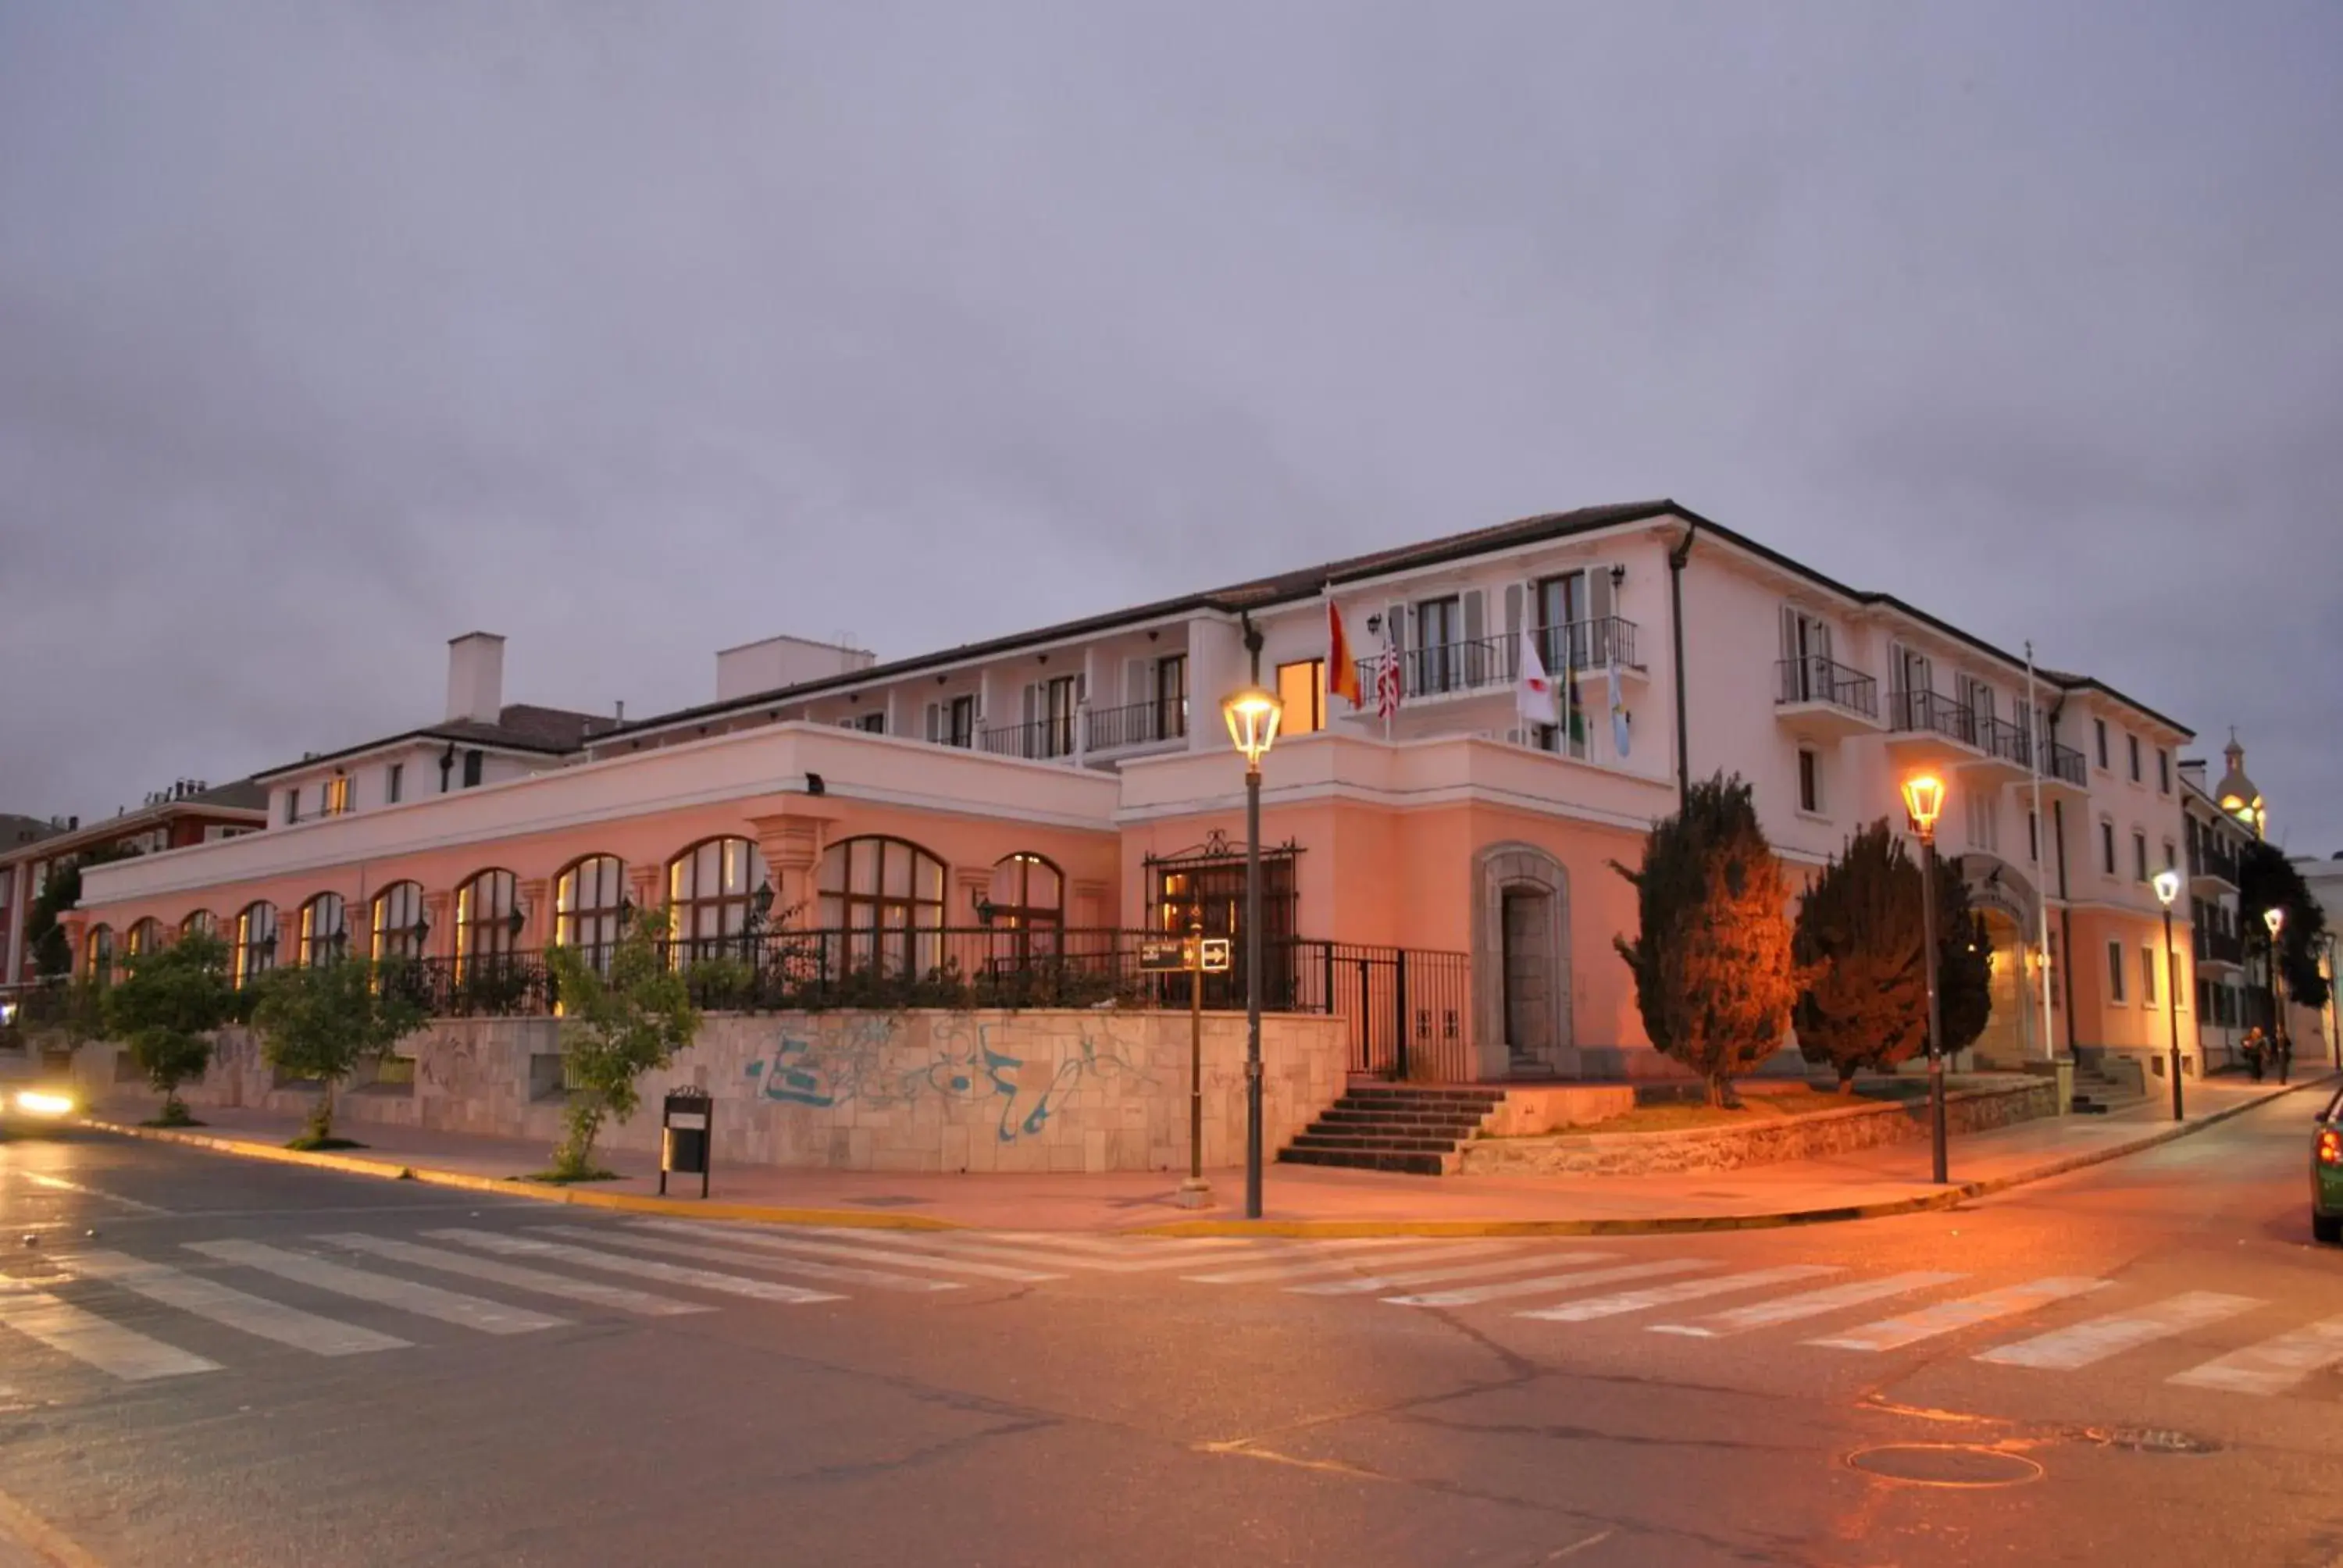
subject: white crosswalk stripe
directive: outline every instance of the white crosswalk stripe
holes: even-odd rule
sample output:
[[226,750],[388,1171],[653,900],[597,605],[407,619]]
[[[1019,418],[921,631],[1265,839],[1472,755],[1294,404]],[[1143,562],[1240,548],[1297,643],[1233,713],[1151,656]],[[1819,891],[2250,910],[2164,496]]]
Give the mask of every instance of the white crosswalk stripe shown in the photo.
[[321,1234],[316,1240],[399,1262],[482,1280],[526,1291],[571,1299],[648,1316],[682,1315],[710,1311],[708,1306],[598,1281],[579,1280],[528,1267],[474,1257],[445,1249],[352,1232]]
[[347,1323],[242,1292],[208,1278],[111,1251],[95,1251],[71,1255],[62,1265],[74,1274],[110,1283],[150,1300],[242,1332],[319,1355],[335,1356],[409,1347],[407,1341],[358,1325]]
[[184,1243],[187,1249],[216,1260],[252,1268],[321,1290],[493,1334],[514,1334],[564,1325],[566,1320],[391,1276],[372,1272],[249,1241],[222,1241]]
[[0,1281],[0,1324],[124,1382],[136,1382],[221,1370],[220,1364],[121,1326],[60,1298],[12,1281]]
[[2310,1374],[2343,1363],[2343,1316],[2309,1324],[2219,1357],[2167,1379],[2171,1384],[2255,1395],[2279,1394],[2303,1382]]
[[2190,1292],[2139,1308],[2131,1309],[1986,1351],[1973,1358],[1983,1362],[2051,1370],[2073,1370],[2156,1341],[2217,1322],[2265,1304],[2257,1299],[2207,1292]]
[[625,1273],[719,1292],[789,1304],[802,1304],[844,1299],[837,1295],[779,1282],[595,1250],[569,1244],[466,1228],[450,1228],[423,1232],[431,1240],[454,1241],[495,1253],[569,1262],[607,1271]]
[[1365,1256],[1344,1255],[1329,1258],[1322,1254],[1305,1255],[1305,1261],[1257,1264],[1213,1272],[1182,1276],[1192,1282],[1223,1284],[1264,1282],[1338,1272],[1369,1264],[1380,1269],[1399,1263],[1415,1263],[1442,1258],[1457,1259],[1477,1257],[1498,1251],[1518,1251],[1521,1242],[1492,1241],[1473,1242],[1443,1242],[1434,1246],[1391,1251]]
[[1525,1311],[1516,1314],[1523,1318],[1556,1322],[1584,1322],[1715,1295],[1806,1280],[1839,1271],[1834,1265],[1789,1265],[1770,1269],[1679,1282],[1564,1303],[1555,1307]]
[[1590,1271],[1575,1275],[1549,1275],[1427,1293],[1383,1298],[1390,1304],[1415,1307],[1443,1307],[1478,1304],[1490,1301],[1528,1295],[1565,1293],[1591,1285],[1686,1272],[1715,1266],[1706,1261],[1667,1260]]
[[567,1226],[533,1227],[535,1232],[673,1256],[726,1262],[820,1279],[867,1284],[879,1289],[920,1292],[951,1291],[964,1288],[960,1282],[815,1261],[776,1253],[749,1256],[738,1248],[636,1233],[630,1231],[608,1231]]
[[[940,1255],[1055,1269],[1115,1273],[1140,1272],[1233,1261],[1261,1261],[1421,1245],[1421,1239],[1389,1237],[1321,1239],[1082,1237],[1036,1232],[1001,1232],[853,1231],[854,1244],[927,1256]],[[776,1228],[759,1233],[837,1244],[838,1231],[809,1227]],[[689,1225],[691,1221],[639,1221],[645,1227]]]
[[1532,1270],[1573,1267],[1618,1257],[1616,1253],[1592,1250],[1581,1251],[1525,1253],[1476,1263],[1451,1265],[1348,1280],[1286,1287],[1289,1293],[1318,1295],[1344,1295],[1372,1293],[1419,1285],[1522,1273]]
[[1906,1315],[1858,1327],[1842,1334],[1804,1342],[1811,1345],[1859,1352],[1884,1352],[1948,1333],[2000,1317],[2016,1315],[2058,1301],[2104,1289],[2110,1282],[2088,1278],[2058,1276],[2041,1279],[1934,1305]]
[[1858,1281],[1746,1305],[1683,1323],[1650,1324],[1649,1332],[1699,1338],[1720,1338],[1808,1318],[1939,1285],[1956,1283],[1967,1276],[1952,1272],[1912,1271],[1877,1280]]
[[[1047,1272],[962,1256],[945,1256],[924,1251],[757,1231],[717,1232],[724,1241],[765,1251],[925,1269],[938,1272],[1021,1282],[1034,1282],[1064,1278],[1060,1272]],[[635,1228],[666,1230],[673,1227],[647,1221]]]

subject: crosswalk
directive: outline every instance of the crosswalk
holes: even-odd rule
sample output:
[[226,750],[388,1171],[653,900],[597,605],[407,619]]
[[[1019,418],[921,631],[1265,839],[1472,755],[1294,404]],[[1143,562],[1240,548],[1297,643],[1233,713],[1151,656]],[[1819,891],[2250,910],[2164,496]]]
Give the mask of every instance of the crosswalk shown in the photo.
[[1735,1269],[1716,1259],[1526,1238],[1181,1238],[721,1225],[678,1218],[427,1227],[402,1236],[339,1229],[263,1241],[218,1237],[132,1251],[115,1246],[45,1253],[37,1277],[0,1276],[0,1352],[18,1340],[127,1384],[214,1374],[246,1361],[234,1350],[344,1359],[422,1352],[452,1335],[521,1339],[602,1316],[660,1320],[727,1310],[831,1306],[860,1298],[939,1299],[1087,1276],[1135,1276],[1183,1291],[1260,1291],[1422,1312],[1499,1312],[1523,1322],[1525,1332],[1646,1332],[1695,1344],[1763,1336],[1767,1353],[1875,1355],[1951,1342],[1980,1364],[2037,1373],[2072,1372],[2137,1354],[2193,1361],[2164,1380],[2175,1387],[2263,1397],[2336,1386],[2315,1379],[2343,1367],[2343,1316],[2284,1324],[2268,1301],[2205,1289],[2147,1298],[2117,1282],[2076,1274],[1996,1280],[1936,1269],[1870,1275],[1829,1261]]

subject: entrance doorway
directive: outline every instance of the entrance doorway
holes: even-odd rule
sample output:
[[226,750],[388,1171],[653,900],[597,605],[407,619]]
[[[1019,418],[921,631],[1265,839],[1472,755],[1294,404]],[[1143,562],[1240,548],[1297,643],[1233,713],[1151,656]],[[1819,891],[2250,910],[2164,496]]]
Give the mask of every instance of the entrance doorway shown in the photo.
[[1978,1066],[2016,1068],[2039,1052],[2032,1041],[2031,996],[2025,983],[2025,941],[2015,921],[2006,913],[1988,907],[1980,910],[1990,948],[1990,1013],[1984,1030],[1973,1045]]
[[1513,1064],[1518,1067],[1550,1067],[1554,1037],[1554,979],[1551,969],[1552,893],[1542,888],[1517,886],[1503,889],[1501,894],[1504,1035]]
[[1572,979],[1569,943],[1569,887],[1564,866],[1548,851],[1527,843],[1509,842],[1484,847],[1475,857],[1472,958],[1474,1060],[1480,1079],[1572,1077],[1581,1070],[1572,1033]]

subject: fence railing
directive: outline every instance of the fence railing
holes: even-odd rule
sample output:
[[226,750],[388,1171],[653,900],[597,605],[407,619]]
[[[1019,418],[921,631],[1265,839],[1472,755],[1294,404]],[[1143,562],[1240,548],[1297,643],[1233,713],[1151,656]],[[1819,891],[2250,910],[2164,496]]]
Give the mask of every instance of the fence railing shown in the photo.
[[1901,732],[1934,732],[1971,747],[1977,745],[1976,718],[1972,709],[1932,690],[1906,690],[1891,692],[1890,729]]
[[1090,750],[1101,751],[1183,739],[1187,732],[1187,716],[1183,706],[1176,702],[1142,701],[1120,707],[1090,709],[1087,714],[1087,744]]
[[1332,1013],[1349,1024],[1353,1072],[1395,1078],[1466,1083],[1477,1076],[1470,1024],[1470,966],[1464,953],[1316,941],[1300,943],[1298,956],[1316,970],[1302,989],[1308,1002],[1293,1010]]
[[2032,742],[2025,728],[2007,720],[1982,717],[1975,724],[1976,744],[1988,756],[2021,768],[2031,769]]
[[2066,782],[2079,788],[2087,788],[2087,764],[2083,754],[2077,749],[2053,742],[2048,744],[2046,772]]
[[980,736],[980,749],[988,754],[1031,759],[1047,759],[1073,756],[1075,749],[1075,717],[1070,714],[1052,719],[1047,718],[1012,726],[984,728]]
[[2237,884],[2239,870],[2237,859],[2210,845],[2192,842],[2187,849],[2190,876],[2216,878],[2233,886]]
[[1778,660],[1778,704],[1823,703],[1876,720],[1878,714],[1875,679],[1826,658],[1809,656]]
[[2242,968],[2244,960],[2244,943],[2239,935],[2200,925],[2196,929],[2194,941],[2195,956],[2198,962],[2220,962]]
[[[1416,699],[1512,685],[1520,674],[1520,637],[1515,633],[1403,648],[1398,656],[1403,698]],[[1613,663],[1629,668],[1642,668],[1636,655],[1637,624],[1614,616],[1534,629],[1533,638],[1548,675],[1558,679],[1567,671],[1608,668]],[[1373,691],[1383,661],[1379,657],[1356,660],[1362,690]]]

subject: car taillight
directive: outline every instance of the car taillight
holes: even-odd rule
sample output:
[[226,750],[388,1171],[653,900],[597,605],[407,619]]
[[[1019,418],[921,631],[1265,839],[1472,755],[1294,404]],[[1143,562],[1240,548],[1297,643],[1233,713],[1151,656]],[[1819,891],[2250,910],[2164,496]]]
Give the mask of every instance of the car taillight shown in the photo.
[[2318,1163],[2325,1165],[2343,1165],[2343,1133],[2334,1129],[2328,1129],[2320,1131],[2317,1145],[2316,1157]]

